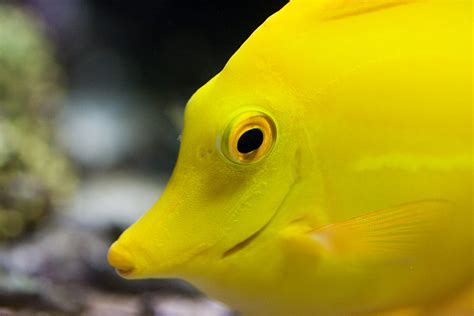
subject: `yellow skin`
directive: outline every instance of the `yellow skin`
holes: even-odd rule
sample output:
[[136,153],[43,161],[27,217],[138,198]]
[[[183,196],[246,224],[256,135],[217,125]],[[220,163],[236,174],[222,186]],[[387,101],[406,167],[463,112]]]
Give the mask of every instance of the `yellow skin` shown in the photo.
[[[473,173],[471,1],[321,0],[294,0],[260,26],[235,54],[221,72],[195,93],[187,105],[180,153],[173,175],[161,199],[110,248],[109,261],[125,278],[178,277],[188,280],[210,295],[249,315],[337,315],[362,314],[408,308],[431,309],[470,288],[472,280],[473,254],[472,187]],[[251,128],[262,130],[264,142],[255,152],[241,154],[236,146],[242,133]]]

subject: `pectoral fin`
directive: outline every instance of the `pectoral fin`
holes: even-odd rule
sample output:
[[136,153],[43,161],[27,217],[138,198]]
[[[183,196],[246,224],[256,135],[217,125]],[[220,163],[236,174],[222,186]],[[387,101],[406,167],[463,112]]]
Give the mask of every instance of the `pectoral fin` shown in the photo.
[[389,209],[372,212],[352,219],[328,225],[306,232],[305,236],[301,235],[297,238],[293,238],[294,244],[299,245],[301,250],[339,258],[345,258],[360,261],[375,260],[380,261],[396,259],[402,259],[413,260],[425,255],[433,240],[439,239],[443,232],[443,228],[454,213],[454,205],[446,201],[432,200],[407,204]]

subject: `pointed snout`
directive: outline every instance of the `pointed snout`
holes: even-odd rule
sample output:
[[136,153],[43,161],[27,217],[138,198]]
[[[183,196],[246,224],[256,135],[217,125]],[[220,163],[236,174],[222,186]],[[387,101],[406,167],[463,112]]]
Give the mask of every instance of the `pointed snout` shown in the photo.
[[118,241],[117,241],[112,244],[109,250],[108,255],[108,261],[111,266],[115,268],[115,269],[119,275],[125,278],[130,277],[134,272],[136,268],[133,262],[129,253],[125,249],[121,247]]

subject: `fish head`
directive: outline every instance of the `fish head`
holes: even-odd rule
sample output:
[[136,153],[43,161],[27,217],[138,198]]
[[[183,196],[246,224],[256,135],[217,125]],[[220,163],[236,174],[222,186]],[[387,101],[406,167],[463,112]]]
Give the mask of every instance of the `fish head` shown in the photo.
[[282,209],[287,207],[285,200],[298,176],[295,168],[299,163],[297,153],[303,137],[299,130],[300,122],[286,93],[273,91],[267,86],[257,89],[248,82],[229,78],[224,70],[195,93],[186,106],[179,156],[172,175],[160,199],[143,217],[125,231],[109,250],[109,263],[117,269],[119,275],[128,278],[165,277],[181,276],[219,265],[232,254],[234,258],[237,250],[241,251],[262,232]]

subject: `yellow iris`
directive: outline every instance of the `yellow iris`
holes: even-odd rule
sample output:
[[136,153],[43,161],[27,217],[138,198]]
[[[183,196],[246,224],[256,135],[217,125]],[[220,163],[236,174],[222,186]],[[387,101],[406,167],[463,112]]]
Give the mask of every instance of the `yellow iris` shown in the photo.
[[276,128],[273,119],[261,112],[255,111],[251,111],[242,114],[233,119],[224,132],[222,144],[222,151],[228,159],[236,163],[243,164],[248,164],[258,162],[270,152],[276,140]]

